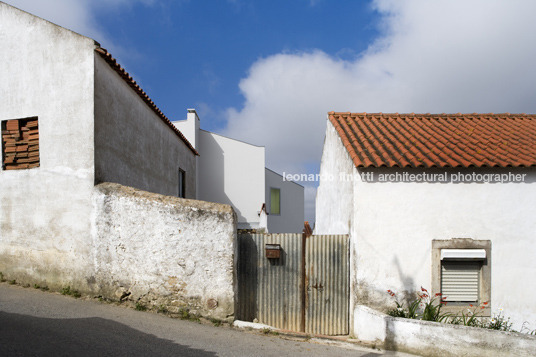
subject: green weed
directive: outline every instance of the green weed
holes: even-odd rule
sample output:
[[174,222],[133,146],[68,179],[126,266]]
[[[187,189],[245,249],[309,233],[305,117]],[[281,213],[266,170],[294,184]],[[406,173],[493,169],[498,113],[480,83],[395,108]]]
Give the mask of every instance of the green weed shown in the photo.
[[214,318],[210,318],[210,320],[215,327],[220,327],[222,324],[222,320]]
[[71,296],[77,298],[81,297],[81,293],[77,290],[74,290],[69,286],[63,288],[62,289],[60,292],[62,295],[66,295]]
[[178,312],[179,316],[178,317],[183,320],[186,320],[199,322],[200,320],[199,316],[196,314],[191,314],[188,308],[180,308]]
[[140,311],[146,311],[147,309],[147,307],[143,304],[139,302],[137,302],[135,306],[135,310]]

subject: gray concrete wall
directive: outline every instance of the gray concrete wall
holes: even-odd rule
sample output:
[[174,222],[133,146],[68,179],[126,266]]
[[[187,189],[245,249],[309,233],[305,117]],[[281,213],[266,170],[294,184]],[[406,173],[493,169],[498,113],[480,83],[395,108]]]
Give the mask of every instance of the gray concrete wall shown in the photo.
[[91,194],[94,180],[93,143],[93,101],[94,41],[0,2],[0,120],[14,119],[37,116],[39,123],[40,168],[9,171],[0,170],[0,270],[9,278],[24,283],[44,283],[52,288],[75,284],[84,289],[90,289],[93,258],[91,247]]
[[229,205],[190,200],[154,194],[115,184],[107,183],[96,186],[94,201],[96,212],[96,230],[95,247],[96,277],[101,293],[105,296],[117,299],[124,294],[130,294],[128,299],[152,306],[166,305],[171,312],[184,307],[203,315],[224,319],[234,314],[234,291],[235,287],[234,266],[236,239],[236,215]]
[[186,172],[186,198],[196,198],[196,164],[195,155],[186,145],[146,104],[134,91],[99,55],[95,53],[95,182],[114,182],[152,192],[168,195],[178,196],[179,168]]

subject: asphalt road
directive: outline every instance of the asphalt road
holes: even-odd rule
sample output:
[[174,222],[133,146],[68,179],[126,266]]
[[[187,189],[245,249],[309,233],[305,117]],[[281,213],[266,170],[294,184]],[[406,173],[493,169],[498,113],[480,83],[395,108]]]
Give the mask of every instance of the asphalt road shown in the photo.
[[396,355],[388,352],[382,352],[348,344],[344,347],[321,344],[310,341],[288,339],[282,336],[264,335],[259,332],[248,332],[227,327],[220,327],[175,319],[149,312],[142,312],[120,306],[99,302],[95,300],[83,300],[48,292],[0,283],[0,356],[200,356],[367,356]]

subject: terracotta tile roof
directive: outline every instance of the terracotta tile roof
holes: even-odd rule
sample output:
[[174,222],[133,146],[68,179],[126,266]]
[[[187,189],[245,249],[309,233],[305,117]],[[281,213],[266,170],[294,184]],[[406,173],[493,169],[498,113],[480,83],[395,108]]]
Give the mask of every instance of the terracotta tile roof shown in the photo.
[[425,114],[345,113],[329,112],[328,116],[342,140],[356,167],[424,167],[523,167],[536,166],[536,115],[520,114]]
[[97,47],[95,50],[119,75],[136,93],[157,115],[162,121],[172,129],[175,133],[188,147],[195,155],[199,155],[197,151],[181,132],[172,123],[156,105],[129,74],[111,55],[105,48]]

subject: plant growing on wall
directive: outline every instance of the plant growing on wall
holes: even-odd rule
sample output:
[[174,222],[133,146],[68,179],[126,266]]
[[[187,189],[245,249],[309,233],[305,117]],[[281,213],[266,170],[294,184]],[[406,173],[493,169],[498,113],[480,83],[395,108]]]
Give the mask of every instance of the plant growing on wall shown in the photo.
[[441,309],[446,303],[445,298],[443,298],[441,293],[436,293],[432,298],[425,288],[421,287],[421,294],[419,294],[420,305],[423,309],[421,317],[422,320],[440,322],[445,321],[452,315],[448,313],[441,313]]
[[416,299],[409,303],[407,308],[404,308],[402,304],[398,300],[395,293],[391,290],[387,290],[388,294],[395,299],[396,308],[388,311],[388,315],[395,317],[400,317],[413,319],[417,319],[417,310],[419,306],[420,300]]
[[475,308],[472,304],[468,305],[473,309],[467,309],[467,312],[462,310],[459,314],[454,315],[448,322],[452,324],[468,326],[477,327],[483,327],[483,317],[479,314],[480,310],[485,309],[489,302],[484,302],[479,306]]
[[483,327],[494,330],[507,331],[512,331],[511,326],[512,328],[512,323],[510,322],[510,318],[506,318],[503,314],[503,309],[499,308],[497,314],[493,314],[495,315],[490,319],[488,323],[483,325]]
[[446,304],[440,293],[436,294],[432,298],[425,288],[421,287],[421,291],[417,294],[417,298],[409,302],[406,309],[396,298],[396,294],[391,290],[387,291],[389,295],[395,299],[396,308],[388,311],[389,316],[399,317],[426,320],[424,321],[431,321],[442,322],[449,318],[451,315],[447,313],[441,313],[442,306]]
[[[386,291],[394,300],[396,307],[387,312],[390,316],[438,322],[503,331],[519,332],[512,329],[513,324],[510,319],[503,314],[503,309],[499,308],[497,313],[490,318],[486,318],[481,315],[480,311],[488,307],[489,302],[484,302],[478,306],[468,305],[472,308],[455,315],[448,313],[442,313],[441,310],[446,303],[445,299],[440,292],[432,296],[425,288],[421,286],[421,291],[417,293],[417,297],[407,302],[407,307],[402,303],[399,302],[395,292],[391,290]],[[532,335],[536,335],[536,330],[530,330],[524,322],[520,332]]]

